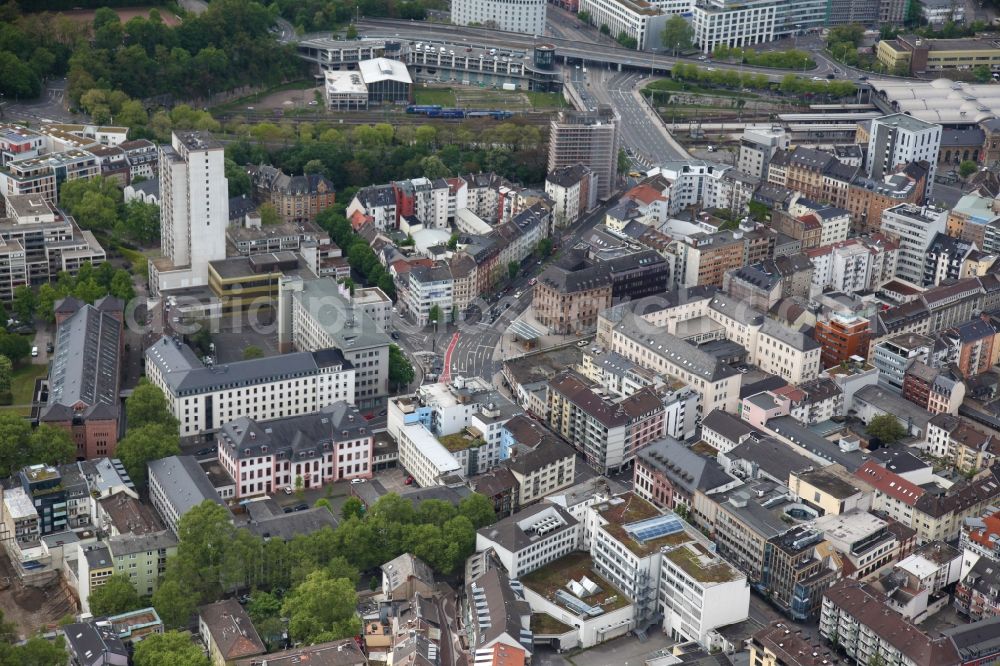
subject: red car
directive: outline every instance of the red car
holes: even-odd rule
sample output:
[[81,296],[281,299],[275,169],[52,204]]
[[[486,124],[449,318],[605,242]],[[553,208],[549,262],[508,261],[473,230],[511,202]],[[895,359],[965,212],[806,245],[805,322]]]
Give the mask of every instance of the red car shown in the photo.
[[415,479],[411,476],[407,476],[404,481],[405,486],[406,485],[412,485]]
[[374,413],[368,413],[363,416],[364,419],[369,421],[373,419],[374,417]]

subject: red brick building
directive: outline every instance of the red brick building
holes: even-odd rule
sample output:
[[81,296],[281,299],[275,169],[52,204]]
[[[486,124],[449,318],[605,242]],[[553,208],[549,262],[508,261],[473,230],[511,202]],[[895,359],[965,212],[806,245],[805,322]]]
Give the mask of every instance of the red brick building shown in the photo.
[[87,459],[114,455],[119,435],[120,402],[119,397],[121,362],[123,347],[123,302],[109,296],[99,300],[93,306],[71,298],[64,299],[56,305],[57,334],[48,383],[48,400],[39,415],[39,422],[64,428],[70,432],[76,444],[78,458]]
[[834,316],[826,321],[817,321],[814,334],[815,340],[821,345],[821,367],[827,369],[848,361],[853,356],[866,357],[871,333],[869,320],[858,317],[849,318],[838,316]]

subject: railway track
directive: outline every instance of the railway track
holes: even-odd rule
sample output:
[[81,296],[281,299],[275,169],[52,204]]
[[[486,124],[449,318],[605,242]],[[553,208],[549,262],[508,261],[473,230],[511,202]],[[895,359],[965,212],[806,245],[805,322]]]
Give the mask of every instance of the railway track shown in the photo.
[[502,123],[510,123],[548,128],[553,113],[537,113],[517,114],[508,119],[498,120],[487,118],[468,118],[460,119],[434,118],[413,114],[389,114],[385,115],[367,114],[339,114],[335,116],[270,116],[263,114],[256,114],[252,116],[237,113],[215,114],[215,119],[222,123],[237,119],[241,119],[248,124],[273,123],[322,123],[334,125],[361,125],[381,123],[396,125],[465,125],[483,129]]

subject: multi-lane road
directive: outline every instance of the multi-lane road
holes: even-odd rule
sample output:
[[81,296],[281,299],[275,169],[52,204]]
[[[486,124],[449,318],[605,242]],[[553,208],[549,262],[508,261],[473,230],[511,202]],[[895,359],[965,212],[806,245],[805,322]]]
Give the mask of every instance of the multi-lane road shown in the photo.
[[[401,20],[363,18],[357,24],[358,29],[365,37],[433,41],[475,45],[504,46],[510,48],[530,49],[539,43],[555,45],[557,57],[597,65],[605,65],[647,71],[653,74],[667,71],[679,62],[698,63],[695,59],[674,57],[652,52],[631,50],[614,44],[594,43],[592,38],[581,42],[578,36],[567,38],[551,35],[533,35],[504,32],[489,29]],[[766,75],[770,80],[779,81],[788,71],[717,62],[712,67]],[[824,58],[817,58],[817,67],[807,73],[812,76],[824,76],[835,73],[836,67]],[[302,35],[301,40],[329,37],[329,32]],[[562,32],[568,28],[557,26],[555,32]]]

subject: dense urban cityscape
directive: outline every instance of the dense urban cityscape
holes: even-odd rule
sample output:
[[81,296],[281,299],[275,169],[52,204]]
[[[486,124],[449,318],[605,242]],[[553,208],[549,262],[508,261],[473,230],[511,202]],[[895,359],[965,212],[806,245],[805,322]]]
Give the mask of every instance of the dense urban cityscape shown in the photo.
[[0,666],[629,666],[983,666],[1000,663],[1000,4],[992,0],[313,0],[46,0],[4,1],[0,17]]

